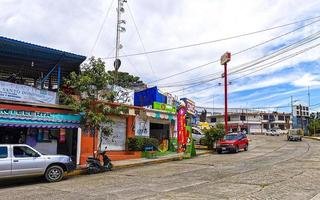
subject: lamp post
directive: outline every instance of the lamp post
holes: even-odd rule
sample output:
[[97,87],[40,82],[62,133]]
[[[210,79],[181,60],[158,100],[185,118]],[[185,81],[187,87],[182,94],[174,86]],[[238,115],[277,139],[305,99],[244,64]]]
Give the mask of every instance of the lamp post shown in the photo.
[[228,86],[227,71],[227,64],[231,59],[231,53],[229,52],[225,52],[221,57],[220,61],[221,65],[224,65],[224,73],[223,75],[224,79],[224,83],[225,101],[225,134],[228,134],[228,92],[227,94],[228,90],[227,84]]

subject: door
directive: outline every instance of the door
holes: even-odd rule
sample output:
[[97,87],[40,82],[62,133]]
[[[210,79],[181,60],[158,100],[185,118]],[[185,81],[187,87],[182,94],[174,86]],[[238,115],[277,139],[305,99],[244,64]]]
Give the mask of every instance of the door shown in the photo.
[[0,146],[0,177],[7,177],[11,175],[11,155],[10,157],[8,146]]
[[126,144],[126,118],[115,117],[111,117],[114,123],[112,125],[112,132],[110,136],[109,136],[105,139],[103,138],[102,142],[101,149],[104,149],[106,145],[107,146],[107,150],[125,150]]
[[29,147],[27,146],[22,146],[18,145],[20,146],[13,146],[12,168],[12,175],[14,176],[27,175],[36,174],[40,174],[44,173],[45,167],[45,159],[38,153]]

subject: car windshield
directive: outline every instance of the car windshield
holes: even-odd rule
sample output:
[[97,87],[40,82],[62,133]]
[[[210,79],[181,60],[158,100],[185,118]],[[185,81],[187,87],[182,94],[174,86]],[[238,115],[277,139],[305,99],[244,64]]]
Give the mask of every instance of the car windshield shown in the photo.
[[233,134],[232,135],[228,135],[224,136],[224,140],[236,140],[237,139],[237,135]]

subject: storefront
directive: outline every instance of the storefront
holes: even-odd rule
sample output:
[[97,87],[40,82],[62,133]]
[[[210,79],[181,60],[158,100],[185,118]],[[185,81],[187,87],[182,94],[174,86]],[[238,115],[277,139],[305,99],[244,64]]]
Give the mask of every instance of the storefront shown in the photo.
[[0,144],[27,144],[33,147],[39,151],[46,154],[62,154],[71,156],[75,163],[79,161],[78,145],[81,133],[80,126],[80,115],[74,114],[69,110],[54,108],[41,107],[22,105],[4,104],[0,104]]
[[174,131],[176,119],[176,114],[170,112],[157,110],[155,109],[147,109],[142,113],[141,113],[135,117],[135,136],[141,136],[154,138],[158,139],[159,143],[161,143],[165,140],[169,140],[170,138],[174,137]]

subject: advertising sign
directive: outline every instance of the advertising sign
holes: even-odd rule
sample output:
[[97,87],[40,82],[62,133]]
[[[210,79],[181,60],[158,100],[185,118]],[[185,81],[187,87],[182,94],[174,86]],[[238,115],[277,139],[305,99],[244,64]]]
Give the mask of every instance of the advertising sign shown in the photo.
[[175,114],[176,112],[176,108],[177,107],[166,104],[158,102],[154,102],[153,105],[153,109],[155,109],[165,111],[170,112]]
[[177,136],[178,140],[178,151],[181,152],[185,150],[186,145],[187,141],[186,134],[186,109],[185,107],[181,107],[178,112],[177,120],[178,132]]
[[56,93],[51,91],[43,90],[38,89],[30,86],[17,84],[1,81],[0,82],[0,99],[9,100],[20,101],[36,103],[55,104],[56,104]]
[[194,116],[196,111],[195,108],[195,102],[192,101],[192,100],[185,98],[180,99],[183,101],[184,101],[186,108],[186,112],[189,114]]
[[149,119],[144,120],[144,119],[137,115],[135,118],[135,136],[140,136],[149,137],[150,133],[150,123]]

